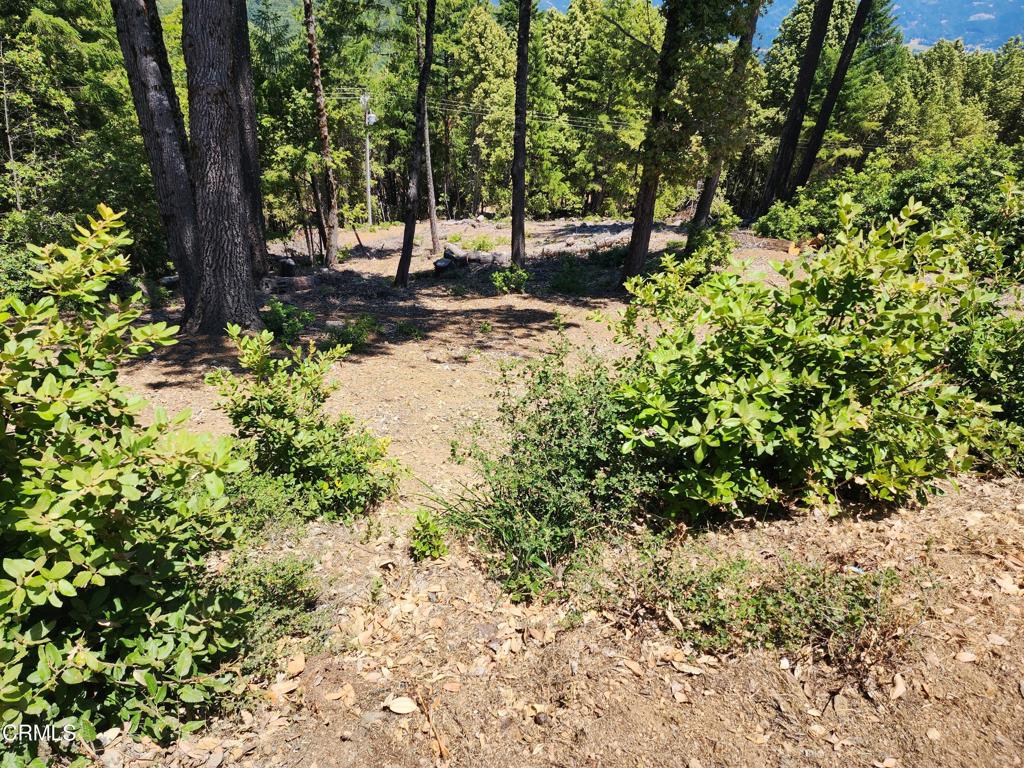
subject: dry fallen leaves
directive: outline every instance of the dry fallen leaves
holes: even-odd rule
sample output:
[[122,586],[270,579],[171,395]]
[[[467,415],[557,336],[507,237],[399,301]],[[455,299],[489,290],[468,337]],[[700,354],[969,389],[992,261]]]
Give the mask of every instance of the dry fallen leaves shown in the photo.
[[1016,580],[1013,575],[1007,572],[1003,572],[993,578],[1000,588],[1001,592],[1011,595],[1016,595],[1020,593],[1020,589],[1017,584]]
[[974,663],[977,659],[977,655],[970,651],[962,651],[957,653],[955,657],[956,660],[962,663]]
[[286,667],[286,672],[289,677],[295,677],[299,675],[304,671],[306,664],[306,660],[303,652],[299,651],[293,656],[289,660]]
[[418,706],[410,697],[400,696],[393,699],[387,704],[387,708],[393,713],[403,715],[412,713],[418,710]]
[[904,677],[900,674],[896,673],[893,678],[893,684],[889,694],[890,700],[897,700],[905,694],[907,689]]
[[345,684],[337,689],[326,694],[325,699],[329,701],[340,701],[344,706],[349,707],[354,706],[356,697],[354,689],[350,682]]

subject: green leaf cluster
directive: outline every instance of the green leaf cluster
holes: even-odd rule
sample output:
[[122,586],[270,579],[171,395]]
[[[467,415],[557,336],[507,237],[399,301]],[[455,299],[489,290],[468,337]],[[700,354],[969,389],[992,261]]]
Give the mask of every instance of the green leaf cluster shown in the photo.
[[239,327],[230,325],[227,332],[239,350],[239,364],[249,374],[240,376],[221,368],[209,375],[209,382],[217,387],[223,399],[221,406],[230,418],[243,451],[256,471],[289,481],[300,494],[298,506],[311,514],[348,519],[364,514],[391,492],[395,483],[395,468],[386,458],[386,442],[357,427],[349,415],[329,416],[323,408],[327,397],[336,387],[325,380],[331,366],[347,352],[347,346],[321,351],[312,346],[291,348],[288,357],[273,357],[274,335],[267,330],[252,336],[243,335]]
[[0,599],[0,724],[70,722],[88,739],[97,727],[118,723],[157,736],[198,726],[193,717],[231,683],[221,664],[235,646],[239,616],[234,599],[206,586],[207,554],[228,544],[232,532],[224,515],[223,476],[241,469],[226,440],[213,441],[181,427],[185,415],[172,419],[159,410],[143,421],[143,402],[117,383],[118,367],[172,341],[176,329],[163,323],[139,324],[138,296],[125,300],[104,296],[112,281],[129,269],[120,215],[101,205],[98,217],[78,229],[74,247],[31,248],[37,259],[33,280],[40,299],[29,304],[13,296],[0,300]]
[[998,296],[984,289],[970,272],[950,226],[936,225],[919,234],[916,229],[926,209],[911,200],[898,217],[865,232],[854,225],[860,209],[846,196],[839,201],[838,216],[842,229],[835,246],[775,266],[776,276],[745,276],[736,268],[714,275],[694,291],[699,307],[638,342],[640,365],[625,376],[620,395],[629,413],[620,428],[627,441],[623,449],[657,456],[674,480],[666,492],[671,507],[692,514],[790,505],[835,507],[842,500],[903,503],[937,488],[937,481],[970,467],[975,438],[991,420],[994,408],[976,398],[947,371],[946,357],[951,341],[977,306],[994,303]]

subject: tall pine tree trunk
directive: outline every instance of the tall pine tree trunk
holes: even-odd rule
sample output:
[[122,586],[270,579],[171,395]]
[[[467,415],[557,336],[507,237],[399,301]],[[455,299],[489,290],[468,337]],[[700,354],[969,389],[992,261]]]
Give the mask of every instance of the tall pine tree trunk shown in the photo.
[[779,144],[760,204],[759,213],[764,214],[778,198],[784,196],[787,190],[801,130],[816,72],[824,44],[834,0],[817,0],[812,17],[811,26],[784,124],[780,135]]
[[[732,72],[730,79],[735,97],[740,100],[740,104],[734,107],[737,116],[734,126],[734,132],[746,121],[746,85],[749,60],[752,52],[761,6],[761,0],[755,0],[750,4],[748,24],[738,42],[734,55]],[[700,234],[706,225],[720,182],[725,160],[724,152],[719,152],[712,160],[710,170],[703,183],[693,217],[689,225],[684,257],[691,255],[698,244]]]
[[312,0],[304,0],[303,5],[313,91],[319,131],[321,160],[325,170],[325,191],[326,201],[324,227],[326,231],[326,265],[331,268],[337,263],[338,208],[337,195],[337,187],[331,148],[325,96],[322,83],[320,57],[316,33],[316,23],[313,9]]
[[413,133],[410,157],[406,215],[402,250],[394,284],[399,287],[407,287],[416,227],[418,210],[418,197],[419,167],[422,160],[422,151],[426,113],[426,98],[433,52],[433,40],[436,0],[427,0],[424,54],[419,76],[415,107],[415,127]]
[[526,263],[525,221],[526,191],[525,173],[526,169],[527,97],[530,27],[533,5],[532,0],[518,0],[518,17],[515,86],[514,128],[513,139],[513,155],[511,171],[512,190],[511,201],[511,257],[512,263],[521,267]]
[[790,199],[798,187],[804,186],[808,181],[821,148],[823,140],[843,86],[851,63],[873,5],[873,0],[860,0],[842,51],[831,79],[814,127],[808,139],[807,146],[797,172],[786,192],[785,199]]
[[155,0],[112,0],[112,8],[127,75],[154,184],[158,209],[167,239],[169,257],[178,272],[185,305],[186,322],[194,312],[200,279],[197,223],[189,163],[189,154],[181,110],[171,74]]
[[238,78],[239,55],[236,27],[239,0],[185,0],[183,4],[183,49],[188,78],[190,135],[192,146],[192,166],[195,190],[195,207],[199,233],[199,261],[202,277],[189,329],[200,333],[221,334],[229,322],[248,328],[261,327],[254,291],[252,208],[246,194],[243,166],[242,110],[238,102]]
[[654,219],[654,212],[661,172],[662,142],[663,124],[665,120],[665,107],[678,78],[678,66],[677,59],[681,42],[680,35],[682,8],[682,0],[667,0],[661,6],[666,18],[664,38],[659,55],[656,79],[652,98],[651,115],[641,150],[642,168],[634,213],[634,220],[628,252],[623,268],[623,279],[639,274],[648,254]]
[[[428,202],[428,212],[431,234],[431,252],[436,254],[440,251],[434,182],[431,153],[430,138],[429,111],[426,101],[424,107],[423,141],[424,145],[424,161]],[[420,5],[417,0],[416,7],[417,43],[417,62],[422,66],[422,55],[420,33]]]

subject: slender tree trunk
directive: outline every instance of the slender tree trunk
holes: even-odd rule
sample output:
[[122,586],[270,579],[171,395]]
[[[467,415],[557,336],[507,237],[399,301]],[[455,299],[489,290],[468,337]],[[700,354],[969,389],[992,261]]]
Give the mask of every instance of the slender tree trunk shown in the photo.
[[[424,160],[428,201],[428,212],[431,234],[431,252],[435,254],[440,251],[434,182],[432,165],[430,141],[429,108],[425,101],[424,106],[423,140],[424,148]],[[416,7],[417,53],[418,62],[422,67],[422,57],[420,27],[421,23],[420,14],[420,4],[417,0]]]
[[662,7],[666,20],[664,37],[658,60],[657,73],[652,99],[651,114],[641,151],[642,165],[634,213],[634,220],[628,252],[623,268],[623,279],[639,274],[648,254],[654,219],[654,211],[661,171],[662,141],[663,125],[665,118],[665,107],[678,78],[678,65],[677,60],[680,43],[680,30],[682,10],[680,0],[667,0]]
[[[746,85],[749,60],[751,56],[762,0],[753,0],[749,10],[750,15],[747,26],[736,47],[730,80],[733,88],[733,93],[740,103],[734,106],[737,116],[733,128],[733,135],[746,120]],[[689,225],[684,257],[691,255],[698,244],[699,235],[706,225],[719,186],[725,159],[724,150],[713,158],[709,174],[705,177],[693,216]]]
[[196,211],[190,169],[190,161],[182,114],[171,74],[155,0],[112,0],[112,9],[136,112],[154,183],[158,208],[167,239],[169,257],[178,272],[185,304],[185,320],[189,321],[195,310],[200,281],[199,248]]
[[237,70],[239,61],[236,28],[239,0],[183,0],[183,49],[189,84],[189,117],[202,278],[194,312],[188,326],[192,331],[221,335],[229,322],[247,328],[261,327],[255,296],[251,216],[252,210],[246,195],[242,153],[242,110],[238,102]]
[[250,243],[254,274],[258,277],[266,276],[270,270],[270,260],[266,239],[266,225],[263,207],[256,110],[252,69],[248,17],[246,0],[237,0],[235,7],[235,55],[237,67],[235,80],[239,107],[242,168],[244,191],[249,212],[247,223],[250,233]]
[[844,84],[851,63],[873,5],[873,0],[860,0],[842,51],[831,79],[814,127],[808,139],[808,143],[797,172],[786,192],[785,199],[791,199],[797,188],[805,185],[809,179],[819,152],[833,112]]
[[6,74],[6,61],[3,46],[3,39],[0,37],[0,90],[2,97],[2,106],[4,126],[4,133],[7,147],[9,163],[15,198],[15,209],[22,212],[21,184],[16,162],[12,132],[9,112],[7,79]]
[[322,83],[320,58],[312,0],[303,0],[304,15],[307,37],[307,46],[312,78],[312,85],[319,129],[321,158],[325,171],[325,186],[326,206],[325,210],[326,250],[326,266],[333,267],[337,261],[338,212],[337,189],[326,108],[326,102]]
[[821,56],[833,5],[833,0],[818,0],[814,8],[809,35],[801,62],[787,114],[780,136],[779,144],[771,171],[763,193],[759,213],[764,214],[777,199],[783,196],[787,190],[801,130],[816,72]]
[[321,252],[325,254],[329,242],[327,220],[316,176],[311,174],[310,179],[310,187],[314,205],[315,219],[319,235],[321,246]]
[[513,142],[511,210],[511,257],[512,263],[521,267],[526,263],[525,220],[526,190],[525,174],[526,168],[527,96],[530,28],[533,4],[532,0],[518,0],[518,18],[515,87],[515,108]]
[[407,287],[417,220],[419,169],[422,157],[422,145],[426,115],[426,101],[433,50],[433,41],[436,0],[427,0],[424,53],[423,62],[420,69],[415,108],[415,123],[409,167],[409,180],[407,198],[407,207],[402,250],[394,284],[400,287]]

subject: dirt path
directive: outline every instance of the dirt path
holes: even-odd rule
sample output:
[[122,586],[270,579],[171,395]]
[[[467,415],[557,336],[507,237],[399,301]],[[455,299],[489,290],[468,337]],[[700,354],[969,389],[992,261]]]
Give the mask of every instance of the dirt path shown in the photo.
[[[307,659],[302,672],[259,690],[260,706],[166,751],[146,743],[131,745],[111,734],[106,766],[394,767],[403,766],[704,766],[1015,766],[1024,757],[1024,482],[965,480],[961,491],[885,517],[831,521],[808,515],[784,521],[744,521],[707,535],[710,545],[757,561],[779,556],[896,570],[925,609],[895,667],[880,665],[862,682],[843,679],[812,657],[759,650],[718,657],[688,655],[655,627],[622,625],[614,614],[580,610],[572,603],[516,607],[479,572],[471,547],[457,544],[445,560],[418,566],[408,558],[407,511],[424,488],[442,495],[469,477],[448,460],[449,446],[470,421],[495,409],[493,381],[500,360],[538,355],[564,336],[612,355],[611,333],[592,313],[619,309],[619,295],[596,280],[587,295],[484,296],[430,276],[430,258],[416,257],[412,291],[391,290],[398,233],[395,229],[363,240],[380,251],[347,262],[340,287],[288,297],[317,311],[318,323],[373,315],[382,326],[368,347],[338,366],[342,389],[329,401],[392,440],[391,451],[410,470],[398,499],[388,504],[378,529],[314,524],[292,548],[313,558],[325,585],[322,610],[329,616],[326,650]],[[225,350],[183,345],[160,354],[127,374],[125,380],[154,402],[171,408],[192,407],[198,429],[222,430],[227,427],[202,379],[209,367],[231,361]],[[396,715],[387,705],[399,695],[413,699],[416,712]],[[763,260],[781,255],[755,248],[744,255]]]

